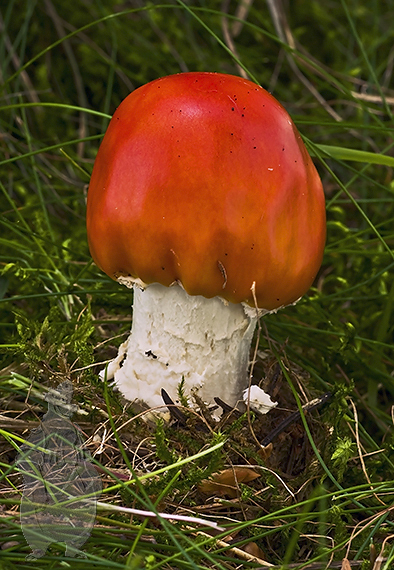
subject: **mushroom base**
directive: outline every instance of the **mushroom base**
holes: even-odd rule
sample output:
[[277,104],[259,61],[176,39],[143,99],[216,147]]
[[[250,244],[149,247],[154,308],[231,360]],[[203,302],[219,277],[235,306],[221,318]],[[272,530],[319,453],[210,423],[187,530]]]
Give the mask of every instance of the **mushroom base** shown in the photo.
[[207,404],[214,404],[213,398],[218,397],[233,407],[242,402],[242,393],[248,385],[249,353],[257,318],[252,309],[241,304],[226,303],[219,298],[207,299],[201,296],[189,296],[179,284],[168,287],[157,284],[152,284],[143,289],[134,284],[133,324],[130,336],[120,347],[118,357],[107,367],[107,379],[113,378],[121,393],[131,401],[145,402],[149,407],[161,407],[165,411],[160,389],[165,389],[174,402],[179,401],[178,394],[179,385],[184,379],[184,393],[190,397],[190,405],[195,407],[194,392]]

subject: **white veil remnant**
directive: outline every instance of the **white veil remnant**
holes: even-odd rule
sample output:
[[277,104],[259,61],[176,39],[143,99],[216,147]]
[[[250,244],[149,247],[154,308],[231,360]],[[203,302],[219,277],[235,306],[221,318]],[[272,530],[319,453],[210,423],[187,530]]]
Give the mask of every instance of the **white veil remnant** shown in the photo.
[[79,406],[71,404],[73,388],[69,380],[58,385],[56,390],[51,389],[44,399],[48,402],[48,411],[44,416],[38,428],[34,429],[21,449],[17,462],[19,470],[23,476],[24,484],[20,510],[20,516],[22,531],[32,551],[25,559],[32,560],[42,557],[51,543],[62,542],[66,544],[66,556],[86,556],[79,550],[89,537],[96,518],[96,503],[102,489],[101,479],[90,460],[90,456],[83,448],[84,441],[80,428],[69,419]]

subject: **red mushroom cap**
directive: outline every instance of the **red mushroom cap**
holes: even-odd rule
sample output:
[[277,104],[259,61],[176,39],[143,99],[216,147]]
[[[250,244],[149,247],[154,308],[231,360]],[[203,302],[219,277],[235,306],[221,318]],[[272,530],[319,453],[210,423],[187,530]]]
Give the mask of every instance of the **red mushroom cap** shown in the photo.
[[155,282],[168,286],[178,280],[189,295],[219,296],[233,303],[246,302],[254,307],[255,303],[251,288],[254,282],[258,307],[270,310],[294,302],[308,290],[321,264],[325,241],[325,200],[320,178],[295,126],[284,108],[264,89],[247,80],[230,75],[196,72],[179,74],[158,79],[132,92],[121,104],[112,118],[97,155],[88,192],[87,227],[90,251],[97,265],[111,277],[132,276],[148,284]]

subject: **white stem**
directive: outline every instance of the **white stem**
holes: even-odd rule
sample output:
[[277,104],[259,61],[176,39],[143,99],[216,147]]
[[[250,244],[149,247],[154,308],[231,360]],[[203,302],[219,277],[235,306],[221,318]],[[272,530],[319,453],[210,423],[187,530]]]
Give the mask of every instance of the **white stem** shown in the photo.
[[120,348],[118,357],[108,367],[108,378],[113,377],[122,394],[131,401],[143,401],[151,407],[162,406],[161,388],[165,389],[175,403],[178,399],[178,387],[183,378],[186,395],[192,395],[196,389],[199,397],[208,404],[212,404],[217,396],[233,407],[242,399],[242,392],[248,385],[249,353],[257,318],[253,310],[240,304],[227,303],[219,298],[207,299],[201,296],[190,296],[178,285],[167,287],[153,283],[143,290],[134,285],[133,325],[129,338]]

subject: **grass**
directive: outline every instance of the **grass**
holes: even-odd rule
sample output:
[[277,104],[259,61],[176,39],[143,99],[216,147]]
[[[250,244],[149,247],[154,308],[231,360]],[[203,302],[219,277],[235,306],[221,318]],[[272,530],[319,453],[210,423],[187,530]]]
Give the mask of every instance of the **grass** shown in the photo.
[[[0,98],[0,354],[0,568],[38,567],[24,557],[30,552],[20,526],[21,474],[15,462],[21,446],[46,411],[45,392],[67,378],[73,382],[76,421],[100,470],[103,486],[95,526],[84,547],[87,559],[65,558],[63,545],[52,545],[39,567],[106,568],[264,568],[345,568],[344,558],[355,568],[388,570],[394,566],[394,451],[392,401],[394,392],[393,317],[394,290],[393,73],[393,6],[377,0],[359,3],[354,0],[296,2],[283,11],[256,0],[244,12],[240,2],[187,2],[149,3],[90,0],[69,3],[62,0],[10,0],[0,10]],[[148,423],[97,375],[130,330],[130,293],[106,277],[91,261],[85,235],[85,198],[94,158],[111,114],[129,91],[157,77],[186,70],[244,73],[274,93],[292,115],[318,167],[326,191],[328,232],[324,262],[313,287],[300,303],[263,319],[254,374],[280,404],[265,417],[247,414],[215,424],[186,410],[184,424]],[[305,404],[328,393],[332,395],[308,412]],[[171,520],[156,513],[201,520]],[[156,516],[137,516],[131,509],[148,511]]]

